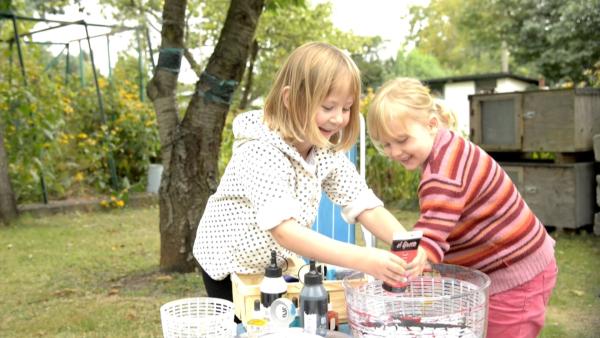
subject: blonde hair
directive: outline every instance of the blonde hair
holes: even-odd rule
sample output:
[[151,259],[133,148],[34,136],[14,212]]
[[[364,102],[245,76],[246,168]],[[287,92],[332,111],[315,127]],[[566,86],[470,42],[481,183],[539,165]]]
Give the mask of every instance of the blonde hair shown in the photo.
[[[352,59],[336,47],[325,43],[311,42],[299,47],[291,53],[277,75],[274,83],[266,99],[264,110],[264,120],[271,129],[279,132],[286,141],[292,143],[306,141],[321,147],[332,147],[336,150],[348,150],[355,142],[359,133],[359,105],[361,88],[360,73]],[[329,140],[322,136],[316,123],[316,113],[320,104],[324,101],[327,96],[336,89],[349,89],[353,98],[353,103],[350,110],[349,122],[341,132],[335,135]],[[289,94],[286,107],[283,94],[285,87],[289,87]]]
[[379,88],[374,97],[369,108],[367,118],[367,126],[369,135],[377,149],[382,151],[381,140],[386,137],[391,137],[395,134],[389,127],[389,122],[393,120],[399,121],[403,121],[407,118],[412,118],[425,124],[431,116],[435,117],[444,128],[456,129],[456,116],[450,111],[445,109],[440,102],[433,98],[428,87],[424,86],[419,80],[411,78],[398,78],[389,81]]

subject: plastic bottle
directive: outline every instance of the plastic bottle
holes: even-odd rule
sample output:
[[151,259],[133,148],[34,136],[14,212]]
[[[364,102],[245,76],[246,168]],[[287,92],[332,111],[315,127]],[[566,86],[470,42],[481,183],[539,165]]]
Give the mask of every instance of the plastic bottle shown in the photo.
[[330,297],[330,295],[328,292],[327,297],[327,302],[328,300],[327,309],[327,321],[328,329],[331,331],[338,331],[339,317],[339,316],[338,312],[333,310],[333,308]]
[[282,297],[287,291],[287,284],[282,276],[282,269],[276,264],[276,250],[271,250],[271,262],[265,269],[265,273],[260,285],[261,304],[265,318],[270,319],[270,307],[274,300]]
[[267,332],[268,324],[268,320],[264,319],[264,314],[261,310],[261,306],[260,302],[257,298],[254,303],[254,310],[251,318],[246,324],[246,329],[249,338],[257,338],[261,336]]
[[310,271],[305,274],[304,279],[304,285],[300,293],[300,309],[301,323],[305,333],[314,334],[325,337],[327,333],[327,293],[323,285],[322,276],[316,269],[314,260],[310,260]]

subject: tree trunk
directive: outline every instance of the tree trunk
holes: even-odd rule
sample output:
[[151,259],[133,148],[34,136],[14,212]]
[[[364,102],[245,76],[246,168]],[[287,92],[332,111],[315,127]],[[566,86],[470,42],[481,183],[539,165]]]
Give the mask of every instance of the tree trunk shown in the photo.
[[16,201],[8,173],[8,158],[5,151],[4,142],[3,127],[0,125],[0,223],[8,224],[12,220],[18,216]]
[[245,110],[249,102],[250,95],[252,91],[253,79],[253,74],[254,66],[259,49],[258,43],[255,38],[252,44],[251,54],[250,58],[249,67],[247,73],[244,90],[240,103],[239,107],[241,110]]
[[[263,6],[264,0],[232,0],[227,15],[219,40],[196,87],[183,119],[179,120],[176,98],[177,72],[161,64],[160,56],[154,76],[148,87],[148,95],[153,102],[157,115],[162,151],[163,172],[159,194],[161,249],[160,258],[160,269],[166,272],[192,272],[198,265],[192,254],[197,227],[209,196],[215,192],[218,182],[218,161],[222,132],[230,105],[230,99],[242,76]],[[163,9],[163,20],[161,54],[168,48],[183,49],[186,0],[166,0]],[[165,52],[164,61],[169,58]]]

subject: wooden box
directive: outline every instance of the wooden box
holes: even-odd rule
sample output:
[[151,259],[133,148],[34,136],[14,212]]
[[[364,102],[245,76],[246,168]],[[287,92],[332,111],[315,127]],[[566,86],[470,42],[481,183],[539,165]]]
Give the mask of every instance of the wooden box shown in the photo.
[[[244,323],[249,319],[253,312],[254,299],[260,299],[260,290],[259,286],[263,276],[262,274],[248,275],[231,274],[232,285],[233,301],[235,308],[235,315]],[[344,289],[342,285],[342,280],[324,280],[323,284],[325,288],[329,293],[333,310],[338,312],[340,323],[347,323],[347,316]],[[298,281],[293,283],[288,283],[287,293],[285,297],[291,300],[294,297],[299,297],[303,284]]]
[[520,163],[500,162],[502,167],[512,180],[528,205],[544,225],[553,226],[560,228],[578,228],[585,225],[593,224],[595,198],[594,197],[594,170],[592,162],[565,164],[541,163]]
[[479,94],[469,96],[470,104],[470,139],[488,152],[535,152],[539,151],[568,153],[572,152],[593,151],[593,134],[600,132],[600,89],[585,88],[579,89],[539,90],[533,91],[493,94]]

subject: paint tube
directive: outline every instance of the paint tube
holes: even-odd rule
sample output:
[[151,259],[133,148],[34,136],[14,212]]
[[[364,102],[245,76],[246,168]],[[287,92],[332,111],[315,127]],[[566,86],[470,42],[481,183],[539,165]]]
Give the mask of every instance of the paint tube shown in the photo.
[[[405,232],[399,232],[395,233],[391,247],[391,252],[409,263],[415,258],[418,252],[418,248],[422,235],[422,231],[416,230],[415,231]],[[382,286],[386,291],[397,293],[405,291],[408,284],[407,280],[402,282],[396,282],[392,284],[384,282]]]

